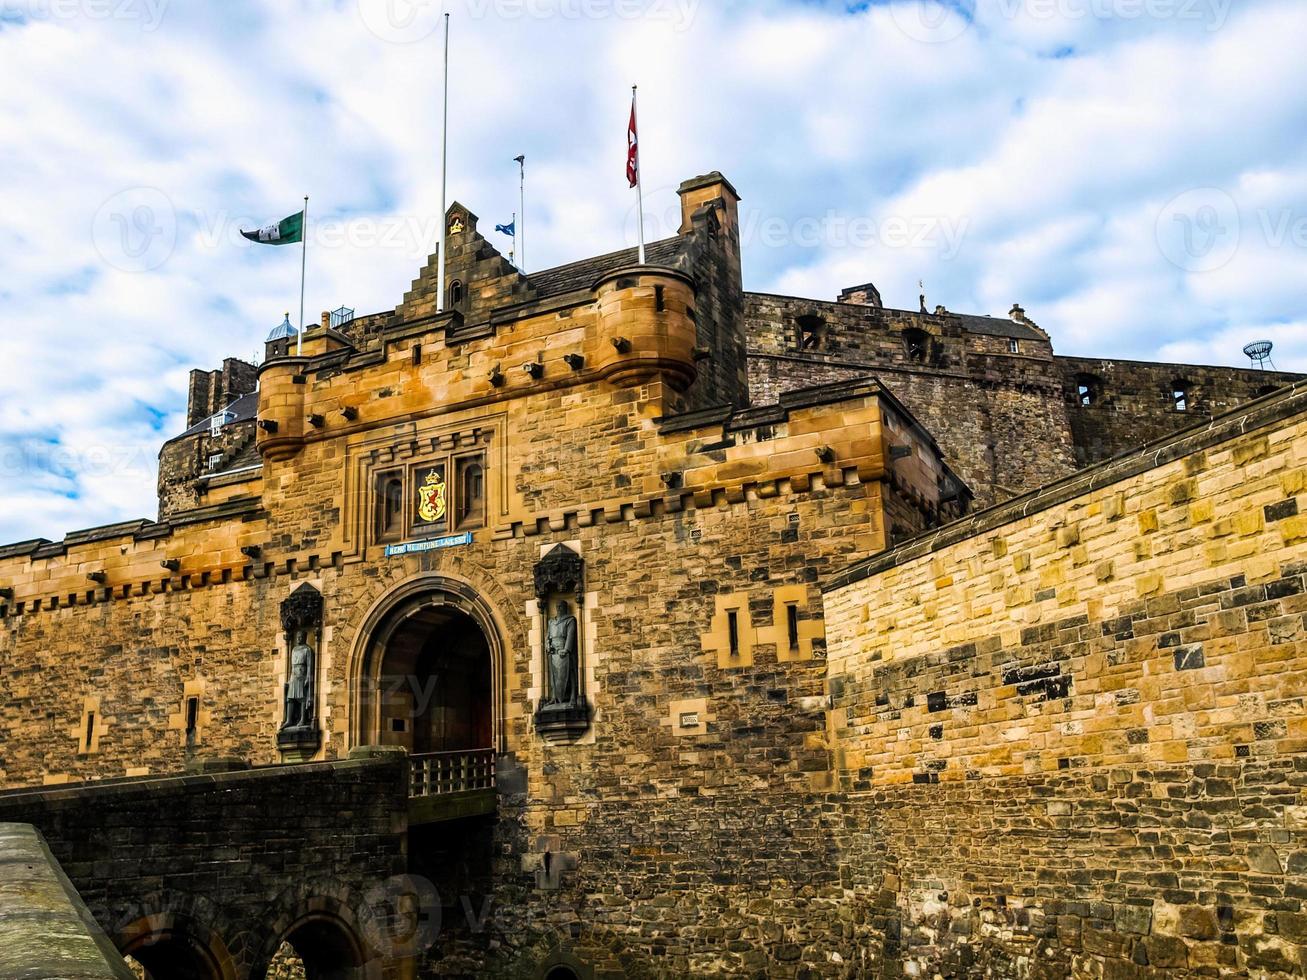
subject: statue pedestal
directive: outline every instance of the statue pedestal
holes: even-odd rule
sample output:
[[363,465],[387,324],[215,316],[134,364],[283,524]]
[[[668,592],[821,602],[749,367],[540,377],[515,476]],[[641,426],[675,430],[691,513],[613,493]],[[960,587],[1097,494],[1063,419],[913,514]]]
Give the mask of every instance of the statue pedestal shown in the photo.
[[553,705],[540,708],[535,715],[535,729],[546,741],[553,742],[573,741],[586,733],[590,727],[591,713],[588,703],[564,706]]
[[317,753],[321,745],[322,735],[317,727],[311,728],[298,728],[282,729],[277,736],[277,746],[283,757],[283,762],[306,762],[311,760]]

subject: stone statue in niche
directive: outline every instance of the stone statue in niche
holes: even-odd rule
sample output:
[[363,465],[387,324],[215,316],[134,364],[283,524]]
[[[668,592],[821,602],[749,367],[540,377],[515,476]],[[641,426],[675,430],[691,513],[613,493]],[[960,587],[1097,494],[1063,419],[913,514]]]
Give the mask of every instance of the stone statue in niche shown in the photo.
[[555,742],[574,741],[590,728],[591,712],[584,681],[582,658],[591,654],[582,647],[580,620],[585,614],[584,561],[579,554],[564,544],[559,544],[547,553],[535,567],[534,579],[542,630],[543,691],[535,717],[536,731],[547,740]]
[[547,622],[546,649],[549,669],[550,687],[550,698],[546,704],[563,707],[570,707],[576,704],[578,691],[577,678],[578,665],[577,620],[571,613],[568,603],[560,600],[556,607],[556,615]]
[[283,691],[283,721],[276,739],[284,758],[293,761],[308,761],[320,747],[322,734],[319,725],[317,700],[318,656],[324,619],[324,599],[316,588],[306,582],[281,604],[281,623],[288,652],[286,681]]
[[307,641],[307,633],[301,629],[296,635],[296,641],[290,653],[290,672],[286,690],[283,730],[310,728],[313,722],[313,684],[315,660],[315,652]]

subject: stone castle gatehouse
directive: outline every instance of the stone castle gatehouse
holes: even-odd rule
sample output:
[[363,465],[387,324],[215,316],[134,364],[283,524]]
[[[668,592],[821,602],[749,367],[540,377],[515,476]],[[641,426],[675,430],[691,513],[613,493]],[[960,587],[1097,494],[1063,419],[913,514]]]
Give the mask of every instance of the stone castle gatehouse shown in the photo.
[[[313,842],[325,827],[349,839],[360,808],[390,861],[431,885],[441,925],[419,949],[371,949],[359,930],[339,971],[306,955],[310,975],[686,976],[717,972],[781,976],[1114,976],[1298,975],[1306,948],[1307,799],[1303,799],[1307,661],[1300,500],[1307,485],[1307,391],[1295,375],[1063,357],[1020,306],[1006,318],[885,308],[874,285],[850,287],[833,303],[743,291],[737,191],[718,173],[682,184],[683,226],[638,264],[633,249],[523,276],[484,239],[466,207],[450,208],[444,312],[433,259],[395,309],[269,339],[264,363],[192,373],[188,430],[161,450],[158,518],[0,547],[0,781],[40,827],[56,793],[94,782],[253,767],[293,767],[352,802],[313,815]],[[208,959],[187,959],[181,934],[116,941],[173,943],[193,976],[261,976],[278,930],[241,944],[207,926]],[[407,755],[396,828],[348,793],[354,761]],[[332,893],[339,921],[366,921],[354,884]],[[202,860],[170,892],[205,891]],[[265,921],[292,923],[269,885]],[[79,861],[74,886],[92,888],[95,862]],[[61,862],[60,827],[42,826]],[[342,850],[340,875],[364,866]]]

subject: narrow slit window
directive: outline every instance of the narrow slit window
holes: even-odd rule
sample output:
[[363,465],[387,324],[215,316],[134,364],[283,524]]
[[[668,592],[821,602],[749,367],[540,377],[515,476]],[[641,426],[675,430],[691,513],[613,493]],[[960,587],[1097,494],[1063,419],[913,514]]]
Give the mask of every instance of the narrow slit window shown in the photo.
[[739,640],[739,635],[738,612],[735,610],[728,610],[728,617],[729,647],[731,657],[738,657],[740,653]]
[[796,604],[789,604],[787,607],[787,619],[789,650],[796,653],[799,649],[798,609]]
[[95,711],[88,711],[86,721],[84,752],[90,752],[92,747],[95,723]]
[[665,301],[665,287],[661,286],[655,286],[656,312],[665,312],[666,308]]
[[198,709],[199,701],[198,697],[188,697],[186,704],[186,734],[188,738],[193,738],[197,732],[198,724]]

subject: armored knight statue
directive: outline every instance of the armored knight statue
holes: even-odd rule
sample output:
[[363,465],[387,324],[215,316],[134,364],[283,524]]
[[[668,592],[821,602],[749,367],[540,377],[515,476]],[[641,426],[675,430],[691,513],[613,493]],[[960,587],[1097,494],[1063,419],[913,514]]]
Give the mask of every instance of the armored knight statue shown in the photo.
[[559,602],[556,607],[556,615],[547,622],[546,649],[550,681],[550,697],[547,703],[554,706],[567,707],[575,705],[578,699],[577,672],[578,665],[577,620],[571,613],[567,602]]
[[306,632],[301,630],[296,633],[296,641],[290,653],[290,674],[286,689],[285,717],[282,730],[311,727],[313,720],[312,710],[314,650],[307,642]]

